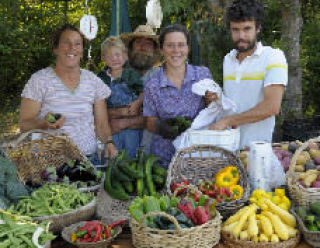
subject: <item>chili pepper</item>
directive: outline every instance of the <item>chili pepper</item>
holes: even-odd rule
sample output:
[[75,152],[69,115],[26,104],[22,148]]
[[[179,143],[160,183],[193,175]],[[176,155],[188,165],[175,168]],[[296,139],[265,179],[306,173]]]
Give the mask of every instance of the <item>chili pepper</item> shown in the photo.
[[83,238],[88,239],[90,236],[88,233],[86,233]]
[[199,202],[200,198],[200,195],[197,193],[196,192],[193,196],[195,202]]
[[178,205],[177,208],[183,213],[184,213],[195,225],[197,221],[194,215],[194,209],[192,207],[191,202],[185,199],[182,199]]
[[88,231],[86,230],[81,230],[76,232],[76,236],[80,238],[83,238],[86,233],[87,235]]
[[121,219],[116,221],[115,221],[112,223],[111,223],[110,227],[113,228],[115,228],[117,226],[121,225],[121,226],[125,224],[127,221],[127,219]]
[[198,206],[197,206],[194,212],[194,217],[195,215],[196,222],[195,224],[197,225],[201,225],[205,223],[209,220],[209,215],[205,209],[204,207]]
[[75,233],[71,233],[71,240],[72,242],[76,242],[77,238],[77,235]]
[[105,235],[108,240],[111,236],[110,231],[110,230],[108,225],[106,225],[105,228]]
[[[176,182],[172,182],[170,186],[172,192],[175,192],[176,189],[183,185],[189,185],[190,183],[186,180],[182,179],[181,183]],[[183,188],[184,189],[180,189],[177,193],[177,195],[179,195],[185,193],[187,189]]]
[[102,226],[100,222],[98,226],[97,224],[96,233],[95,237],[92,239],[92,242],[96,242],[101,240],[101,232]]

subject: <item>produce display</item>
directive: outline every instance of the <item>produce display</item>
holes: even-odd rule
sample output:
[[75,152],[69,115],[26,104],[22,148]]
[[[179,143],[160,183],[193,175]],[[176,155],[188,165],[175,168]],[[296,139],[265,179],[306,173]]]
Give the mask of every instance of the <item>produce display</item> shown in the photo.
[[[140,221],[141,217],[149,212],[156,211],[160,211],[165,212],[170,215],[175,217],[179,224],[181,228],[188,228],[203,224],[207,222],[211,219],[215,217],[216,213],[215,203],[210,203],[206,200],[202,200],[196,201],[191,197],[182,198],[182,199],[175,197],[163,196],[159,197],[149,196],[144,196],[143,198],[137,197],[133,200],[129,208],[129,212],[132,217],[138,222]],[[147,222],[147,226],[163,230],[175,230],[176,228],[174,224],[170,220],[165,217],[161,216],[157,216],[155,217],[148,217]]]
[[300,206],[296,208],[296,212],[300,217],[303,221],[306,227],[309,231],[315,232],[320,231],[320,202],[315,202],[310,204],[310,208],[308,210],[308,208],[304,206]]
[[110,159],[105,173],[104,190],[113,198],[121,200],[128,200],[130,195],[137,195],[141,197],[145,195],[157,196],[157,190],[161,190],[164,186],[166,179],[167,171],[157,164],[158,158],[153,155],[146,155],[141,151],[138,152],[138,156],[133,159],[128,157],[124,150],[114,159]]
[[252,202],[249,206],[245,206],[233,215],[229,217],[223,225],[222,231],[230,233],[240,240],[248,240],[256,242],[276,242],[285,241],[296,236],[298,231],[296,228],[296,220],[294,216],[287,211],[283,209],[275,204],[269,199],[265,198],[264,201],[266,208],[262,209],[256,204]]
[[273,202],[274,204],[287,211],[291,208],[291,202],[289,198],[285,195],[285,189],[281,188],[277,188],[274,192],[267,192],[263,190],[259,189],[254,190],[251,195],[249,199],[250,203],[253,203],[257,204],[259,208],[263,210],[267,210],[268,206],[265,202],[266,198],[267,199]]
[[108,240],[108,239],[113,237],[116,233],[115,228],[122,225],[127,221],[125,220],[121,220],[113,222],[109,226],[108,224],[104,224],[100,221],[86,221],[83,225],[79,227],[73,232],[71,234],[70,240],[75,243],[95,243],[101,241]]
[[31,195],[20,200],[16,206],[14,206],[14,211],[20,215],[24,215],[32,217],[55,215],[66,213],[85,205],[92,201],[95,196],[91,193],[82,193],[75,188],[74,187],[61,184],[56,184],[52,185],[48,184],[50,185],[45,185],[36,190],[31,193]]
[[[213,181],[205,181],[201,182],[198,186],[199,191],[203,194],[209,197],[215,199],[219,203],[224,202],[228,202],[233,200],[240,199],[243,195],[243,188],[238,184],[240,178],[238,169],[234,166],[227,166],[220,170],[216,175]],[[170,186],[172,193],[179,187],[182,185],[189,185],[190,183],[186,180],[182,178],[181,182],[173,181]],[[182,194],[187,190],[185,189],[179,190],[177,196]],[[195,200],[199,197],[196,193],[195,195]]]
[[31,222],[30,218],[25,216],[21,216],[15,215],[0,208],[0,247],[21,247],[35,248],[40,247],[37,245],[44,245],[48,241],[54,240],[56,236],[55,236],[50,232],[46,231],[46,227],[47,223],[43,222],[43,223],[38,224]]
[[[85,162],[81,162],[80,160],[69,160],[61,166],[56,168],[57,167],[49,167],[44,170],[41,174],[41,178],[45,184],[47,182],[51,183],[62,182],[62,183],[71,184],[79,188],[88,187],[96,185],[100,183],[103,175],[103,173],[92,166],[89,161]],[[35,182],[30,178],[26,181],[26,185],[27,185],[33,190],[40,187],[43,183]]]

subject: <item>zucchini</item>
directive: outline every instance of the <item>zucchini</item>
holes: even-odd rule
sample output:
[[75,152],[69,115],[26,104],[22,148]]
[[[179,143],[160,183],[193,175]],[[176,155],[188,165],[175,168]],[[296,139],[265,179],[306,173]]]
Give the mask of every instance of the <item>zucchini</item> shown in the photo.
[[127,195],[125,191],[121,188],[116,188],[112,187],[111,181],[112,179],[112,172],[113,166],[109,165],[106,170],[105,174],[104,187],[105,191],[113,198],[125,201],[129,199],[129,195]]
[[119,165],[117,164],[113,164],[112,169],[112,173],[114,177],[118,180],[122,182],[128,181],[132,181],[133,180],[132,178],[128,176],[119,169]]
[[132,168],[131,166],[123,161],[121,162],[120,162],[119,166],[118,166],[120,170],[124,173],[129,177],[133,179],[135,179],[142,178],[143,176],[143,172],[141,172]]
[[160,176],[165,177],[167,176],[167,170],[160,166],[156,164],[154,164],[152,168],[153,173]]
[[128,192],[129,194],[133,193],[134,189],[133,183],[129,181],[125,181],[127,182],[122,182],[122,184],[124,187],[127,193]]
[[164,184],[165,180],[164,178],[158,175],[152,175],[153,182],[158,185],[162,186]]
[[[139,197],[143,197],[144,189],[144,179],[142,178],[140,178],[136,180],[136,186],[137,194]],[[139,153],[139,160],[137,166],[137,170],[141,173],[143,174],[144,170],[143,162],[144,158],[143,153]]]
[[152,175],[152,168],[154,164],[158,159],[158,157],[152,155],[150,156],[149,156],[145,164],[145,169],[144,167],[145,173],[146,184],[149,192],[151,196],[155,196],[156,194],[155,185],[153,184]]

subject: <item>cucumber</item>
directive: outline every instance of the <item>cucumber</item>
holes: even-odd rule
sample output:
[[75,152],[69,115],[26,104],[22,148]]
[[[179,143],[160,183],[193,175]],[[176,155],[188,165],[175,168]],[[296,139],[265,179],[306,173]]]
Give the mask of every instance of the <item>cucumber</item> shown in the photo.
[[144,167],[145,173],[146,185],[148,189],[149,193],[151,196],[155,196],[156,194],[155,185],[153,184],[152,175],[152,168],[154,164],[158,159],[158,157],[152,155],[150,156],[149,156],[145,164],[145,169]]
[[113,166],[110,166],[110,163],[107,167],[105,174],[104,187],[105,191],[113,198],[125,201],[129,199],[129,195],[127,195],[125,191],[121,188],[116,188],[112,186],[111,181],[113,177],[112,176],[112,172]]
[[156,175],[154,175],[156,174],[152,175],[153,182],[158,185],[163,185],[165,181],[165,180],[162,176]]
[[133,183],[129,181],[125,182],[122,182],[122,184],[124,187],[127,193],[128,192],[129,194],[133,193],[134,189]]
[[130,167],[130,165],[126,163],[123,161],[122,163],[121,161],[118,167],[119,169],[129,177],[133,179],[143,178],[141,177],[143,177],[143,173]]
[[167,175],[167,170],[160,166],[156,164],[154,164],[152,168],[153,173],[160,176],[166,177]]
[[133,179],[126,174],[122,172],[119,168],[119,165],[117,164],[113,164],[112,169],[112,173],[116,180],[117,179],[119,181],[123,182],[128,181],[132,181]]
[[[136,186],[137,194],[139,197],[143,197],[144,187],[144,179],[142,178],[140,178],[136,180]],[[137,170],[141,173],[143,174],[144,170],[144,164],[143,166],[144,160],[144,156],[142,152],[137,153],[139,154],[139,160],[137,166]]]

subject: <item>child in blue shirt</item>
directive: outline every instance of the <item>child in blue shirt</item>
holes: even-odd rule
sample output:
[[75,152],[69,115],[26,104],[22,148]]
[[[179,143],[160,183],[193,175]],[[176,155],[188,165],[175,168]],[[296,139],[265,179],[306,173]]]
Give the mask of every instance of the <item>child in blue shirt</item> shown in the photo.
[[[132,116],[137,115],[141,115],[142,104],[143,100],[142,93],[143,87],[143,83],[139,75],[135,70],[131,68],[127,62],[127,50],[121,39],[117,37],[109,37],[101,44],[101,57],[106,66],[98,75],[109,87],[111,90],[111,96],[106,100],[107,104],[108,112],[118,112],[120,115],[116,117],[121,119],[121,111],[126,110]],[[125,149],[127,150],[130,157],[134,157],[140,145],[142,133],[142,129],[124,129],[117,133],[113,133],[113,140],[116,146],[119,151]],[[109,117],[111,122],[112,118],[113,117]]]

